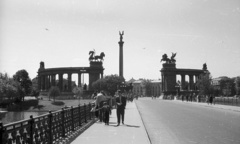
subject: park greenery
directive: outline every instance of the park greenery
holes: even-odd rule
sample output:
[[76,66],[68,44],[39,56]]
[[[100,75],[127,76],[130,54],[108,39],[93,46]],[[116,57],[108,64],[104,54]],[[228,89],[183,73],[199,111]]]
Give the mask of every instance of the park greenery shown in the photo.
[[58,86],[52,86],[49,91],[48,96],[49,94],[49,101],[51,97],[52,98],[53,98],[55,104],[55,101],[56,97],[61,95],[61,94],[60,90]]
[[212,84],[212,78],[210,74],[211,73],[207,73],[205,74],[201,74],[198,81],[197,80],[196,86],[197,86],[199,90],[199,94],[202,95],[209,95],[213,94],[214,90],[214,88]]
[[100,91],[102,90],[108,92],[112,97],[119,88],[121,84],[122,85],[125,81],[125,79],[124,78],[117,75],[108,75],[103,78],[96,81],[92,83],[92,86],[95,91]]
[[32,90],[32,83],[31,79],[30,79],[27,71],[25,70],[20,70],[16,72],[17,73],[13,75],[14,82],[15,81],[18,85],[18,87],[17,88],[19,93],[20,99],[20,100],[24,101],[24,98],[25,96],[30,94]]
[[[0,104],[2,105],[11,103],[16,102],[24,101],[24,97],[27,95],[35,96],[39,96],[38,81],[37,77],[30,79],[27,71],[23,69],[18,71],[11,77],[6,73],[0,73]],[[196,84],[196,85],[199,90],[199,95],[209,95],[211,94],[217,96],[229,96],[240,95],[240,77],[232,78],[227,78],[229,77],[224,78],[219,81],[219,88],[214,87],[212,83],[212,77],[210,73],[202,74]],[[99,91],[103,90],[113,96],[118,89],[121,89],[122,84],[126,84],[124,78],[117,75],[108,75],[92,83],[92,86],[95,91]],[[142,79],[141,87],[145,89],[147,97],[151,94],[151,80],[146,79]],[[55,102],[55,98],[60,95],[60,91],[58,87],[52,87],[49,91],[49,98],[51,97]],[[76,87],[73,89],[73,93],[77,96],[80,96],[82,91],[80,88]],[[186,87],[189,84],[185,84]]]

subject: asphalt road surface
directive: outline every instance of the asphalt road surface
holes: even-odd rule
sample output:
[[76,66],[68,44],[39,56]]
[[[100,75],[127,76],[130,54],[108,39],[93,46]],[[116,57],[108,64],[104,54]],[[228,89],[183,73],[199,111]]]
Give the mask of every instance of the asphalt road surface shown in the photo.
[[209,107],[205,107],[205,106],[178,101],[161,100],[159,99],[153,100],[149,98],[141,98],[135,101],[143,121],[152,144],[240,144],[240,112]]

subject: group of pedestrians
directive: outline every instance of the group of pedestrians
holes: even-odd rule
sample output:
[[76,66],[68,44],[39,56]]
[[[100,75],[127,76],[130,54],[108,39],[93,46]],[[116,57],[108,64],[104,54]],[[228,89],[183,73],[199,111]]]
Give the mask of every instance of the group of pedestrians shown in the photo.
[[[94,97],[95,101],[93,104],[92,112],[94,112],[96,117],[98,118],[100,122],[104,122],[106,124],[104,125],[109,125],[109,115],[111,115],[112,103],[112,98],[111,96],[107,96],[102,90],[101,92],[93,94],[93,99]],[[126,97],[124,96],[123,95],[122,91],[118,90],[115,94],[116,100],[116,106],[117,122],[117,126],[119,126],[121,122],[124,124],[124,118],[126,103]]]
[[192,101],[201,102],[206,102],[208,104],[215,104],[214,97],[213,95],[208,95],[210,96],[206,95],[207,96],[202,95],[189,94],[183,95],[180,96],[183,102],[184,101],[186,100],[188,102],[194,102]]

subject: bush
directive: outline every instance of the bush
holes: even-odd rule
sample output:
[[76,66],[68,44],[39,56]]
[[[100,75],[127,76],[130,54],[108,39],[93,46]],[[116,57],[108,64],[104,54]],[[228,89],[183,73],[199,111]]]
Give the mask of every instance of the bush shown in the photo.
[[55,99],[56,97],[61,95],[60,89],[56,86],[52,86],[50,90],[49,91],[49,99],[51,96],[54,100],[55,103]]

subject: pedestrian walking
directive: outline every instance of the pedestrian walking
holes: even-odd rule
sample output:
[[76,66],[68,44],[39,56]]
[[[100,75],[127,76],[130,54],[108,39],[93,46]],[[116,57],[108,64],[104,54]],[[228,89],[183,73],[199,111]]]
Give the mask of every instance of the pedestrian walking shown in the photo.
[[103,118],[103,112],[101,108],[103,107],[103,102],[107,101],[106,100],[105,96],[101,93],[101,92],[97,94],[95,104],[95,109],[99,109],[98,113],[97,111],[100,122],[102,122]]
[[106,103],[108,102],[104,102],[103,105],[102,109],[104,118],[103,119],[104,123],[106,124],[104,125],[109,125],[109,116],[111,111],[110,106]]
[[120,124],[120,119],[122,119],[122,124],[124,124],[124,118],[125,110],[126,102],[126,98],[122,96],[122,92],[119,90],[117,93],[116,103],[117,105],[117,111],[116,109],[117,115],[117,124],[118,122],[117,126],[121,125]]

